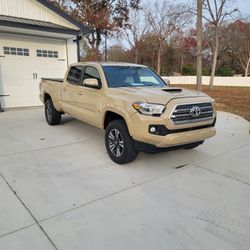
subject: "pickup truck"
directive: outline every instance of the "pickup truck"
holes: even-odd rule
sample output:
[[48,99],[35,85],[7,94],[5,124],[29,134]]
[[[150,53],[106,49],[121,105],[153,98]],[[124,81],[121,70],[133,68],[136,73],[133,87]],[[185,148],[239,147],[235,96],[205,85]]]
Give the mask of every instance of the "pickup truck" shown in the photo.
[[165,82],[151,69],[143,65],[108,62],[87,62],[70,65],[64,79],[42,79],[40,85],[40,98],[45,106],[45,116],[49,125],[59,125],[63,114],[67,114],[80,120],[93,125],[105,131],[105,143],[108,154],[113,161],[119,164],[127,163],[134,160],[140,151],[153,153],[168,149],[179,148],[192,149],[203,143],[207,139],[215,135],[216,114],[214,100],[202,92],[187,90],[175,87],[171,87]]

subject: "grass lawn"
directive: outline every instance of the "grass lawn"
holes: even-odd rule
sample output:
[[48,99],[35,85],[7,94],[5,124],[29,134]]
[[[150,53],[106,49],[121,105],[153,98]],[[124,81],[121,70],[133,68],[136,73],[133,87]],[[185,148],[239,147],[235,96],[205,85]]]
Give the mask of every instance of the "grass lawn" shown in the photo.
[[[216,104],[217,110],[222,111],[233,113],[241,116],[250,121],[250,87],[233,87],[215,86],[213,91],[209,90],[208,86],[204,85],[201,90],[216,100]],[[196,85],[173,85],[189,89],[196,89]]]

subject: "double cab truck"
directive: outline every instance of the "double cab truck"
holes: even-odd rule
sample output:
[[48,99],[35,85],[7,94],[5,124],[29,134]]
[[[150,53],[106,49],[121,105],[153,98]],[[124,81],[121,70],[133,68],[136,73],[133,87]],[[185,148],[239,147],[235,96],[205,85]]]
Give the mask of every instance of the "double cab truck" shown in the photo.
[[216,114],[214,100],[202,92],[187,90],[176,87],[172,87],[151,69],[142,65],[124,63],[104,62],[87,62],[70,65],[64,79],[42,79],[40,85],[40,98],[45,106],[45,116],[49,125],[60,125],[62,115],[66,114],[97,127],[105,131],[105,143],[108,154],[113,161],[119,164],[127,163],[134,160],[140,151],[153,153],[171,148],[179,148],[192,149],[203,143],[207,139],[215,135]]

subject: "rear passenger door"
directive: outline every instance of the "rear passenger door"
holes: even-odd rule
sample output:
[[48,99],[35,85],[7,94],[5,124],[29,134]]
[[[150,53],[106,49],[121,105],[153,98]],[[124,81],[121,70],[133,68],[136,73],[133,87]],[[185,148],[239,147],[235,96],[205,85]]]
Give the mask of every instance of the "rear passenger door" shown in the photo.
[[[98,89],[87,87],[83,85],[78,89],[77,96],[77,104],[78,108],[77,109],[79,112],[78,117],[83,120],[91,124],[98,126],[99,122],[99,107],[102,96],[101,95],[102,92],[101,89]],[[101,86],[101,82],[100,75],[98,71],[98,69],[93,66],[86,66],[84,70],[84,73],[82,81],[84,81],[84,79],[90,78],[94,78],[98,80],[100,86]]]
[[80,86],[82,86],[82,81],[84,69],[84,66],[78,65],[74,66],[73,66],[69,69],[67,78],[64,82],[63,86],[62,87],[62,106],[64,111],[69,114],[75,117],[78,117],[79,113],[79,108],[77,104],[77,97]]

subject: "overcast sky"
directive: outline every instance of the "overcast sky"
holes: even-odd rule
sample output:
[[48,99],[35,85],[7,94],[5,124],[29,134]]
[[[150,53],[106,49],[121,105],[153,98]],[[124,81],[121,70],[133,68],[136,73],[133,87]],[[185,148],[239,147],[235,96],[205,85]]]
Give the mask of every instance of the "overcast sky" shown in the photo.
[[249,17],[250,15],[250,0],[237,0],[234,2],[236,2],[241,12],[248,15]]
[[[239,9],[242,13],[243,14],[249,16],[250,16],[250,0],[232,0],[230,1],[235,4],[234,5],[233,7],[235,7],[239,8]],[[190,2],[194,0],[169,0],[167,1],[174,2]],[[153,1],[151,0],[141,0],[143,4],[144,3],[149,3]]]
[[[246,16],[250,18],[250,0],[231,0],[234,4],[233,8],[238,8],[243,15],[244,16]],[[141,0],[141,1],[143,4],[148,3],[152,3],[153,0]],[[179,2],[188,2],[189,0],[168,0],[168,1]],[[113,39],[109,40],[109,45],[111,45],[115,43],[117,43],[117,41],[116,39],[112,40]],[[193,1],[194,0],[190,0],[191,1]]]

